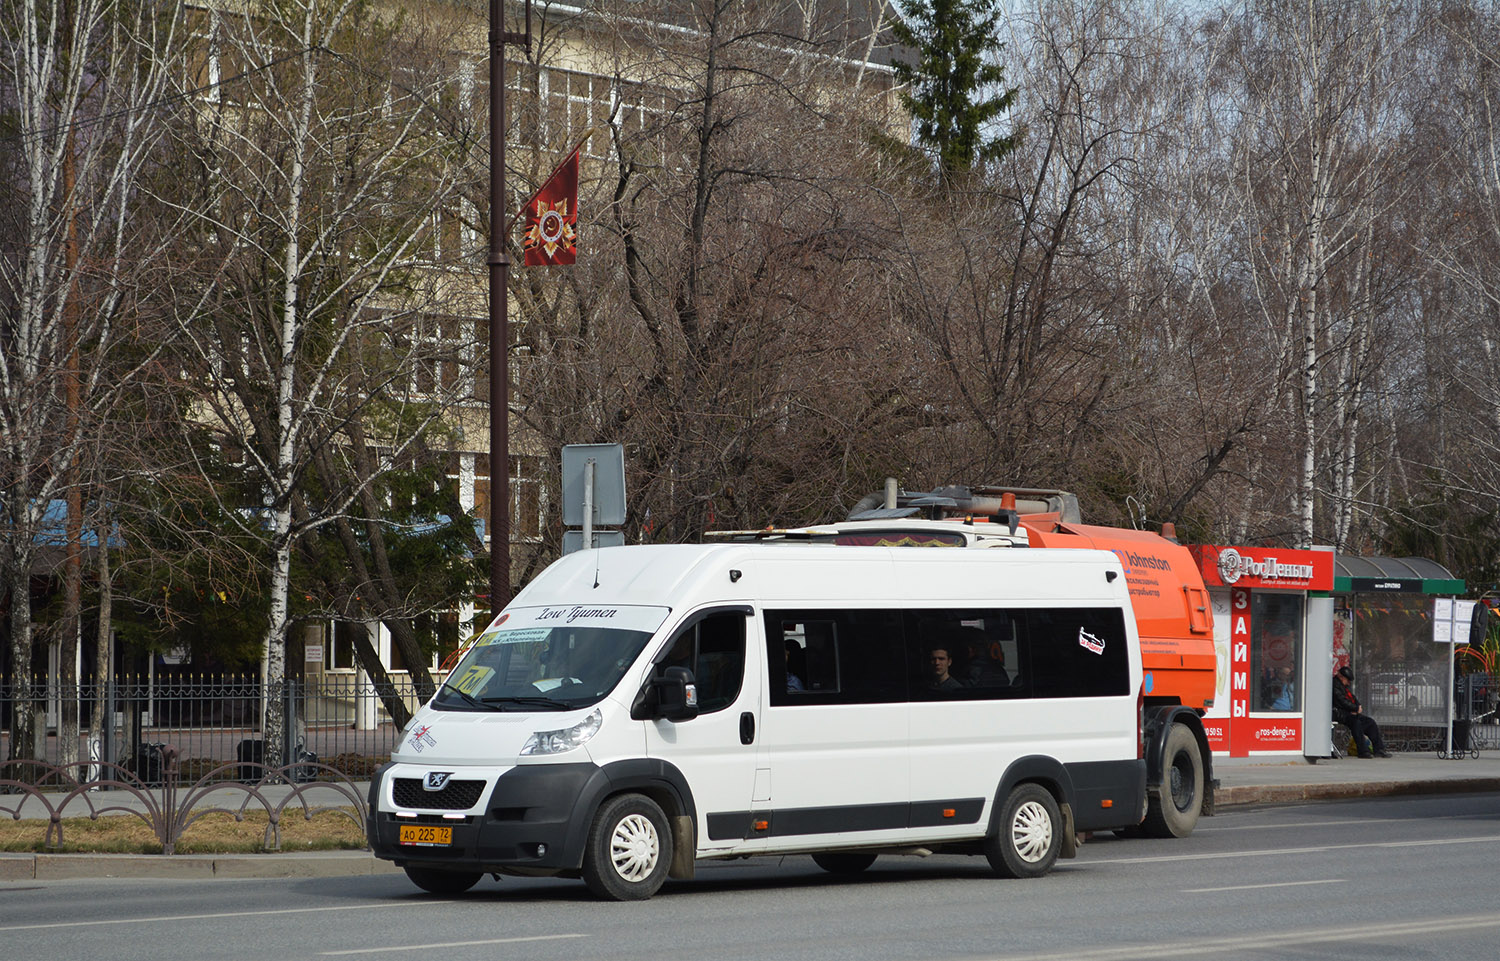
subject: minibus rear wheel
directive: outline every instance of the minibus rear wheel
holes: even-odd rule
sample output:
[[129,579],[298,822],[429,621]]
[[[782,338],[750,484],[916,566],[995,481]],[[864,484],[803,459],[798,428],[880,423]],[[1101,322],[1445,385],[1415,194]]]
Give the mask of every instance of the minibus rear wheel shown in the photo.
[[403,868],[410,880],[421,889],[433,894],[444,895],[460,894],[472,888],[483,876],[480,872],[455,871],[424,868],[408,865]]
[[600,898],[619,901],[648,899],[658,891],[666,879],[673,857],[673,842],[667,819],[660,806],[646,796],[638,794],[621,794],[606,801],[596,814],[585,849],[581,874],[590,891]]
[[984,852],[992,868],[999,876],[1011,878],[1032,878],[1044,876],[1055,863],[1061,848],[1062,819],[1056,800],[1045,788],[1033,783],[1024,783],[1016,787],[1008,797],[995,830],[984,842]]
[[861,852],[840,853],[836,852],[825,852],[812,855],[814,862],[822,869],[833,874],[850,875],[862,873],[874,863],[877,857],[875,853]]

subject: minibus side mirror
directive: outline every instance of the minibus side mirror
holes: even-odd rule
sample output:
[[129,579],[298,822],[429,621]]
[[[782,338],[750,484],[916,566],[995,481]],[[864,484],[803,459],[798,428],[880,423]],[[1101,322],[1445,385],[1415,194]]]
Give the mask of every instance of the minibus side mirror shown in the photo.
[[677,722],[690,720],[698,715],[698,700],[695,680],[691,671],[686,667],[675,666],[666,668],[662,676],[650,678],[632,707],[631,716],[636,719],[663,719]]
[[667,668],[662,678],[653,679],[652,685],[657,695],[657,716],[673,721],[685,721],[696,717],[698,713],[698,698],[694,675],[688,668],[677,666]]

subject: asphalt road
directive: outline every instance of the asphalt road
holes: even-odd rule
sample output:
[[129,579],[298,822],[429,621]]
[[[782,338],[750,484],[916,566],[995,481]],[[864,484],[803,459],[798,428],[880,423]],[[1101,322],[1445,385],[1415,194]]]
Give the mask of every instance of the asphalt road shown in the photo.
[[1330,959],[1494,958],[1500,938],[1500,797],[1484,794],[1233,809],[1202,823],[1193,838],[1177,841],[1094,839],[1044,880],[1009,881],[992,878],[981,858],[885,858],[852,882],[825,875],[806,857],[701,865],[695,882],[672,882],[650,903],[596,903],[578,881],[489,879],[458,899],[425,897],[400,875],[352,878],[188,881],[135,879],[0,883],[0,957],[177,961],[181,959],[528,959],[651,959],[1078,959]]

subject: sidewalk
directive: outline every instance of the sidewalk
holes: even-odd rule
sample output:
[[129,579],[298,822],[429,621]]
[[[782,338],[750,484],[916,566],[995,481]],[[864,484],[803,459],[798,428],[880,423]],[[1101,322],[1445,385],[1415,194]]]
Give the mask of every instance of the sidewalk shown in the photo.
[[1361,759],[1353,757],[1320,760],[1313,765],[1300,758],[1214,758],[1214,773],[1220,784],[1215,800],[1219,807],[1252,804],[1270,804],[1400,795],[1481,792],[1500,793],[1500,752],[1493,751],[1460,760],[1443,760],[1431,753],[1399,753],[1390,759]]
[[[1442,760],[1431,754],[1398,754],[1391,759],[1330,758],[1311,765],[1301,758],[1214,758],[1214,772],[1219,784],[1216,800],[1218,807],[1405,795],[1480,792],[1500,793],[1500,752],[1484,752],[1478,759]],[[250,855],[180,855],[0,854],[0,882],[14,881],[120,877],[179,878],[183,879],[340,877],[400,873],[400,869],[363,851]]]

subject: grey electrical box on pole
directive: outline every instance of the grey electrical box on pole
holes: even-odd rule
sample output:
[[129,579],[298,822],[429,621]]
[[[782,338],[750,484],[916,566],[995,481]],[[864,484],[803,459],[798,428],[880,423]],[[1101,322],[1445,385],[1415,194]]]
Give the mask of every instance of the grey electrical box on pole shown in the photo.
[[565,532],[563,554],[588,547],[616,546],[624,543],[623,534],[616,531],[595,531],[596,526],[617,526],[625,522],[625,494],[623,448],[621,444],[590,444],[586,445],[567,445],[562,448],[562,489],[564,526],[583,530]]

